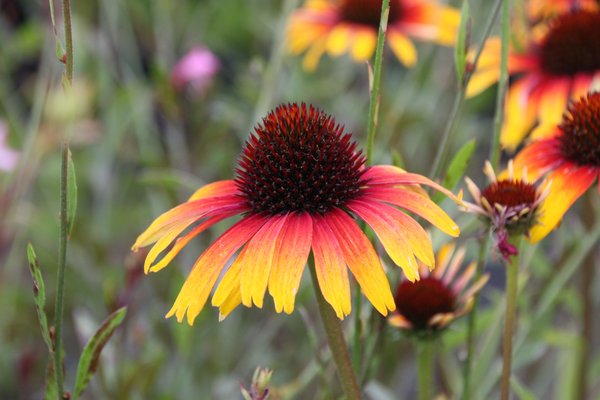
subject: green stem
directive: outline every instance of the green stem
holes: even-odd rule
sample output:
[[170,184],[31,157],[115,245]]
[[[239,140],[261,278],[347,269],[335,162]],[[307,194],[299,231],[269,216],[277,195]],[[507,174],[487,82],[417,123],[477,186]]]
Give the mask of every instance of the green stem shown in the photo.
[[362,352],[361,340],[362,332],[361,314],[362,306],[362,294],[360,288],[357,284],[357,289],[355,292],[353,301],[354,315],[354,330],[352,340],[352,366],[355,371],[360,371],[360,368]]
[[63,382],[62,359],[62,327],[66,260],[68,233],[67,208],[67,184],[68,162],[68,152],[69,154],[68,144],[64,142],[62,148],[62,155],[60,185],[60,226],[59,249],[56,299],[55,302],[55,318],[54,322],[55,332],[55,350],[53,354],[54,360],[55,378],[56,380],[58,399],[63,400]]
[[[506,267],[506,301],[505,318],[503,342],[503,364],[501,382],[501,400],[508,400],[510,396],[510,383],[512,359],[512,347],[514,327],[515,327],[517,295],[519,260],[519,253],[508,261]],[[510,244],[518,248],[521,236],[511,236],[509,240]]]
[[424,339],[419,341],[418,346],[419,350],[417,363],[418,365],[418,400],[431,400],[431,380],[433,372],[433,340]]
[[472,67],[465,74],[463,80],[459,89],[455,96],[451,112],[440,141],[430,172],[428,176],[435,179],[440,173],[443,166],[443,162],[447,152],[451,137],[455,131],[456,123],[465,98],[466,89],[474,71],[475,71],[486,41],[490,34],[495,21],[498,15],[501,6],[504,0],[496,0],[492,13],[486,24],[481,42],[478,46],[474,57]]
[[66,79],[68,84],[71,85],[73,77],[73,45],[72,32],[71,11],[71,7],[70,0],[63,0],[63,15],[65,32],[66,52]]
[[[471,311],[468,316],[468,321],[466,345],[467,353],[463,373],[463,400],[470,400],[470,376],[474,351],[474,342],[476,322],[480,294],[479,292],[474,295],[473,306]],[[481,240],[474,280],[474,283],[478,281],[482,275],[486,260],[490,239],[489,233],[485,238]]]
[[380,21],[375,57],[373,68],[373,74],[368,121],[367,158],[367,162],[368,164],[372,163],[372,157],[375,133],[377,127],[380,95],[380,86],[382,65],[385,36],[387,29],[389,10],[389,0],[383,0]]
[[314,263],[309,261],[309,267],[318,304],[321,318],[325,330],[329,345],[345,395],[348,400],[354,400],[361,399],[361,392],[354,373],[341,326],[340,321],[321,293],[318,282]]
[[507,69],[510,35],[510,0],[504,0],[502,5],[501,24],[501,51],[500,72],[498,84],[494,123],[493,130],[493,134],[491,142],[489,159],[494,169],[498,169],[500,157],[500,134],[504,117],[504,109],[505,99],[508,83],[508,67]]

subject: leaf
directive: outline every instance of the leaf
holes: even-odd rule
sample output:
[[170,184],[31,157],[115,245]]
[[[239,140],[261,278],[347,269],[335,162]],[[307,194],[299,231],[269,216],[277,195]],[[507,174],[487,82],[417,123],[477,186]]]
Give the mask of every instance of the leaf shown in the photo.
[[537,398],[533,393],[533,392],[524,386],[519,380],[514,377],[511,377],[510,381],[511,387],[517,395],[521,400],[537,400]]
[[[464,173],[473,154],[476,146],[476,140],[472,139],[461,147],[452,160],[448,168],[445,176],[442,185],[449,190],[453,190]],[[437,193],[433,196],[433,200],[438,204],[444,197],[441,193]]]
[[466,67],[467,56],[467,52],[469,45],[469,41],[471,21],[470,17],[469,4],[469,0],[463,0],[461,11],[460,21],[455,50],[455,54],[454,54],[457,77],[458,82],[462,85]]
[[67,180],[67,218],[68,234],[70,235],[73,227],[77,206],[77,184],[74,164],[72,159],[72,155],[70,150],[68,150]]
[[27,257],[28,259],[30,272],[33,280],[33,287],[34,299],[39,322],[41,329],[43,338],[47,346],[50,353],[52,354],[54,350],[53,342],[50,336],[45,308],[46,295],[44,282],[35,251],[31,243],[28,243],[27,250]]
[[89,382],[91,378],[97,369],[100,359],[100,355],[104,347],[116,329],[122,322],[126,314],[126,307],[122,307],[108,316],[96,332],[90,339],[84,348],[80,358],[77,373],[76,381],[73,393],[72,399],[76,400],[83,391]]

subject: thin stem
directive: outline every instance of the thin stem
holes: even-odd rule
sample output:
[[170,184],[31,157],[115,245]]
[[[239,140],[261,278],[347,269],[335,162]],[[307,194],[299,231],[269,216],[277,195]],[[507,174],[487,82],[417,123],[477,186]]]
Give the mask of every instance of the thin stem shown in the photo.
[[[468,316],[468,323],[466,344],[467,352],[463,373],[463,400],[470,400],[470,376],[474,351],[474,342],[476,322],[480,294],[479,292],[474,295],[473,306],[471,311]],[[480,245],[475,275],[474,282],[478,281],[482,275],[487,255],[490,239],[489,232],[485,238],[481,240]]]
[[[510,396],[510,382],[512,359],[512,342],[516,316],[516,303],[518,280],[519,258],[519,253],[508,261],[506,267],[506,301],[505,318],[503,342],[503,364],[501,382],[501,400],[508,400]],[[509,240],[510,244],[518,248],[518,243],[521,237],[520,236],[511,236]]]
[[419,341],[418,346],[419,349],[417,362],[418,366],[418,400],[431,400],[431,380],[433,372],[433,340],[428,340],[427,339]]
[[68,237],[67,204],[67,184],[68,162],[68,152],[69,154],[68,144],[64,142],[62,148],[62,155],[60,185],[60,226],[59,249],[56,299],[55,302],[55,318],[54,322],[55,332],[55,350],[53,354],[54,362],[55,376],[57,388],[58,399],[63,400],[63,384],[62,361],[62,327],[65,279],[66,258]]
[[361,313],[362,307],[362,294],[360,288],[357,284],[357,289],[355,292],[353,301],[354,315],[354,330],[352,338],[352,364],[354,371],[360,371],[361,362],[362,354],[362,347],[361,343],[362,331]]
[[330,348],[344,392],[348,400],[354,400],[361,399],[361,392],[354,373],[341,326],[340,321],[335,314],[331,307],[324,298],[320,290],[314,265],[314,263],[309,261],[309,268],[319,308],[319,310]]
[[449,140],[455,131],[456,123],[465,98],[466,89],[474,71],[476,70],[479,59],[484,48],[485,43],[490,34],[495,21],[496,20],[501,6],[504,0],[496,0],[492,13],[486,24],[481,42],[478,46],[473,60],[472,67],[466,71],[463,80],[460,84],[460,88],[456,94],[451,112],[440,141],[434,160],[428,176],[436,179],[442,170],[444,159],[448,151]]
[[71,7],[70,0],[63,0],[63,15],[65,32],[66,52],[66,58],[65,62],[66,68],[66,80],[69,85],[71,85],[73,77],[73,45],[72,32],[71,11]]
[[495,114],[493,129],[493,134],[491,142],[489,159],[494,169],[498,169],[500,157],[500,134],[504,117],[504,109],[505,99],[508,83],[508,53],[510,37],[510,0],[504,0],[502,5],[501,24],[501,50],[500,73],[498,83]]
[[384,44],[387,27],[389,12],[389,0],[383,0],[379,28],[377,44],[373,69],[373,74],[368,121],[367,158],[367,162],[369,165],[372,161],[372,157],[375,133],[377,127],[380,95],[380,86]]

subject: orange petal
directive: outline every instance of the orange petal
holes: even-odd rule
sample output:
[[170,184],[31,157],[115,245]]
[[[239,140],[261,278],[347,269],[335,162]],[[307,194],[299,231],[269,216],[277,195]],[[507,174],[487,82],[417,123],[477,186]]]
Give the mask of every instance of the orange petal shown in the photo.
[[344,255],[336,238],[329,226],[319,214],[313,216],[313,228],[312,247],[314,258],[317,278],[321,292],[326,301],[331,305],[339,319],[342,319],[351,312],[350,287],[348,277],[347,268],[344,259]]
[[[144,265],[144,269],[145,273],[152,272],[157,272],[166,267],[185,245],[192,239],[200,233],[216,223],[224,219],[240,213],[244,210],[242,209],[233,209],[231,211],[213,216],[209,219],[194,227],[190,232],[176,240],[175,244],[155,265],[154,262],[157,257],[166,247],[162,247],[161,241],[167,237],[164,237],[152,247],[146,258]],[[171,238],[167,238],[168,244],[170,244],[172,240]]]
[[231,227],[214,242],[198,259],[194,265],[172,307],[165,317],[176,316],[180,323],[187,312],[187,321],[191,325],[202,309],[210,292],[224,265],[233,254],[256,233],[267,220],[264,216],[254,215],[243,219]]
[[235,291],[240,292],[240,281],[242,261],[248,246],[246,244],[238,256],[229,267],[221,279],[212,297],[211,304],[216,307],[219,307],[224,304],[231,292]]
[[149,227],[141,234],[140,234],[132,248],[133,251],[137,251],[140,247],[144,247],[155,242],[161,238],[168,230],[177,225],[188,223],[189,224],[202,218],[213,214],[225,212],[234,208],[240,207],[241,203],[240,199],[236,196],[216,196],[190,202],[183,203],[164,213],[153,221]]
[[397,312],[393,312],[388,319],[389,324],[398,328],[405,329],[412,329],[412,323],[409,321],[403,316]]
[[223,180],[208,184],[202,187],[195,192],[188,200],[189,201],[199,200],[204,198],[216,196],[228,196],[233,195],[238,193],[238,189],[236,184],[234,180]]
[[377,40],[377,36],[375,31],[371,29],[356,29],[353,34],[352,43],[351,54],[353,59],[357,62],[364,62],[369,60],[374,53]]
[[350,216],[337,208],[325,214],[325,219],[330,227],[337,240],[342,251],[346,262],[367,298],[382,315],[386,316],[389,310],[393,312],[395,305],[388,281],[380,261],[373,247],[365,235]]
[[312,220],[310,215],[306,212],[290,214],[281,235],[279,248],[275,253],[273,262],[270,273],[268,285],[269,292],[274,300],[275,308],[277,312],[285,311],[288,315],[293,312],[295,298],[308,257],[310,251],[312,239]]
[[532,92],[536,87],[538,80],[534,79],[525,78],[519,80],[510,87],[507,95],[505,108],[506,112],[505,120],[502,127],[501,138],[501,142],[502,146],[512,151],[518,146],[534,124],[537,116],[537,109],[533,106],[535,101],[532,96]]
[[333,28],[330,33],[327,39],[327,45],[326,45],[328,53],[333,56],[339,56],[345,52],[346,52],[350,44],[350,27],[346,24],[340,23]]
[[550,174],[548,178],[552,181],[549,194],[543,202],[540,208],[538,224],[535,225],[530,232],[530,237],[532,242],[537,242],[546,236],[550,231],[556,227],[566,212],[571,206],[594,182],[598,176],[598,172],[595,168],[580,167],[570,164],[565,164]]
[[348,208],[358,215],[362,219],[372,228],[383,245],[386,251],[394,263],[401,267],[408,280],[413,282],[419,279],[418,265],[410,245],[407,240],[405,233],[395,221],[391,217],[384,213],[380,212],[369,204],[355,200],[347,203]]
[[441,192],[456,202],[461,203],[460,199],[450,191],[433,181],[421,175],[412,173],[408,173],[400,168],[390,165],[376,165],[368,168],[365,172],[362,177],[368,181],[367,186],[380,185],[390,186],[405,185],[424,185],[429,186]]
[[276,252],[280,245],[281,236],[289,214],[284,215],[270,216],[267,221],[249,242],[241,260],[242,265],[241,278],[241,287],[242,303],[249,308],[253,302],[257,307],[262,308],[264,296],[268,284],[269,276]]
[[438,250],[436,263],[434,271],[433,276],[439,279],[443,276],[447,268],[450,263],[450,260],[455,251],[456,245],[454,241],[452,241],[446,244],[445,244]]
[[514,159],[514,167],[518,172],[526,168],[527,170],[527,177],[528,181],[535,181],[549,171],[558,167],[563,162],[560,147],[560,143],[559,138],[555,138],[537,141],[532,143],[519,152]]
[[540,102],[538,110],[540,123],[557,124],[561,122],[563,114],[566,108],[569,97],[570,85],[570,78],[564,78],[560,79],[554,79],[543,85],[540,89]]
[[455,237],[459,236],[460,231],[458,226],[442,209],[429,199],[421,195],[415,193],[397,188],[385,187],[387,188],[370,188],[365,190],[365,195],[381,201],[395,205],[408,210],[427,220],[439,229],[451,236]]

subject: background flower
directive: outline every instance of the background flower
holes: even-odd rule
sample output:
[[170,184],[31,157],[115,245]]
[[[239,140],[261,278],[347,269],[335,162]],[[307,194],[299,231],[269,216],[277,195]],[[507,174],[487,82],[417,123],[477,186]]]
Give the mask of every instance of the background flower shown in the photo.
[[[299,54],[306,51],[303,66],[309,70],[315,69],[322,54],[326,52],[332,56],[340,56],[348,51],[356,62],[364,62],[371,58],[375,49],[382,5],[382,0],[307,0],[304,7],[294,13],[289,22],[287,35],[288,47],[293,54]],[[458,11],[450,7],[427,0],[391,0],[387,31],[387,43],[400,61],[408,67],[414,66],[417,60],[417,52],[410,38],[431,41],[444,45],[450,45],[454,43],[460,15]]]
[[196,91],[201,92],[205,90],[219,70],[220,64],[218,59],[208,48],[201,46],[196,46],[188,51],[175,65],[171,72],[171,81],[176,89],[181,90],[189,85]]
[[[509,150],[514,150],[538,121],[542,124],[558,123],[569,99],[575,99],[583,95],[594,86],[594,82],[600,81],[600,41],[595,38],[600,37],[600,11],[575,11],[562,14],[541,24],[531,31],[525,43],[510,46],[508,60],[508,69],[514,80],[510,86],[506,101],[506,113],[501,135],[501,144]],[[500,54],[500,40],[496,37],[487,41],[476,70],[468,86],[467,95],[473,97],[497,81],[499,76]]]
[[12,171],[16,166],[19,159],[19,152],[16,151],[9,148],[7,144],[8,134],[8,128],[6,124],[2,121],[0,121],[0,170],[7,172]]

